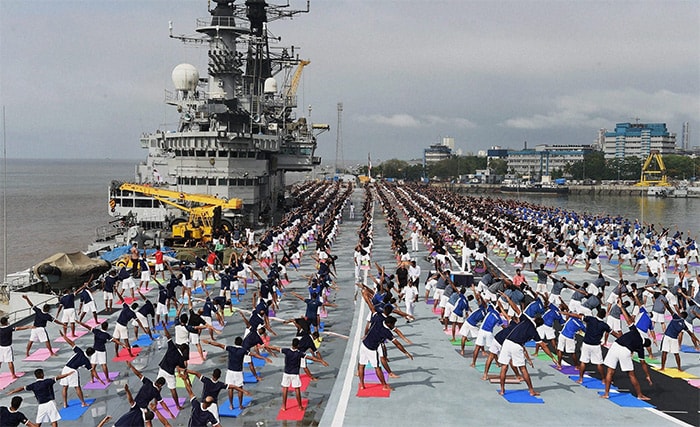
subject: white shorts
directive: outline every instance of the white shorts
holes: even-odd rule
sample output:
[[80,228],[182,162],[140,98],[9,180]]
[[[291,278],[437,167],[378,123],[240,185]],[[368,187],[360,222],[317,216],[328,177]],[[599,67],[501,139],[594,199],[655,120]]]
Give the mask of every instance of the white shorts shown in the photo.
[[[450,313],[448,318],[450,323],[458,323],[460,324],[464,322],[464,318],[461,316],[459,316],[452,312],[452,310],[450,310]],[[445,315],[447,316],[447,308],[446,311]]]
[[568,338],[560,334],[558,338],[557,350],[570,354],[574,353],[576,344],[575,340],[571,338]]
[[41,327],[36,327],[31,329],[30,336],[30,341],[35,342],[47,342],[48,340],[48,335],[46,329]]
[[[225,297],[226,300],[230,300],[231,298],[231,290],[229,289],[221,289],[219,295],[221,297]],[[236,285],[236,290],[237,292],[238,288]]]
[[123,290],[134,289],[136,286],[134,281],[132,277],[130,275],[129,277],[123,280],[121,285],[122,289]]
[[194,270],[192,273],[192,280],[195,282],[199,281],[203,281],[203,272],[200,270]]
[[493,339],[491,344],[489,347],[489,352],[495,355],[497,355],[500,353],[502,345],[495,339]]
[[159,302],[158,304],[157,302],[155,313],[156,311],[156,315],[168,315],[168,309],[166,305]]
[[167,387],[172,390],[176,388],[176,378],[174,374],[170,374],[162,369],[160,367],[158,373],[156,377],[162,377],[165,379]]
[[484,348],[489,348],[494,340],[492,332],[489,332],[482,329],[479,330],[476,337],[475,344]]
[[665,314],[663,313],[652,312],[652,321],[658,323],[665,323]]
[[164,271],[164,263],[156,263],[154,266],[154,271],[158,272],[160,271]]
[[448,303],[445,304],[445,309],[444,316],[450,318],[452,314],[453,308],[454,310],[454,305],[453,305],[448,302]]
[[37,410],[36,423],[39,424],[44,422],[51,423],[61,420],[61,416],[57,409],[54,400],[44,403],[38,405]]
[[61,321],[64,323],[75,323],[76,318],[75,313],[75,308],[65,308],[63,311]]
[[539,335],[543,340],[548,340],[546,341],[552,340],[556,337],[556,333],[553,327],[543,324],[541,326],[537,327],[537,331]]
[[61,372],[61,375],[68,373],[73,372],[73,374],[63,378],[58,381],[61,386],[78,387],[80,386],[79,375],[78,371],[70,367],[64,366]]
[[282,387],[290,387],[297,388],[301,387],[300,375],[296,374],[291,374],[283,373],[281,384]]
[[225,384],[229,385],[233,385],[239,387],[243,387],[244,383],[244,377],[242,371],[237,371],[227,370],[225,380]]
[[151,275],[150,270],[143,270],[141,273],[140,280],[142,281],[149,282],[151,278]]
[[200,337],[198,333],[191,333],[190,331],[189,336],[189,343],[191,344],[195,344],[195,345],[200,343]]
[[94,300],[87,303],[83,304],[81,312],[82,313],[86,314],[87,313],[93,313],[97,311],[95,301],[94,303]]
[[580,356],[579,358],[581,363],[591,363],[599,365],[603,363],[602,349],[600,345],[593,345],[582,343]]
[[502,365],[512,362],[513,366],[520,367],[525,365],[525,360],[523,347],[520,345],[507,339],[504,342],[498,358],[498,363]]
[[634,368],[631,351],[615,342],[610,348],[604,360],[604,365],[614,370],[619,362],[620,367],[623,372],[628,372],[633,370]]
[[114,297],[114,293],[105,291],[104,293],[103,291],[103,297],[104,301],[113,301]]
[[433,299],[440,301],[441,298],[443,293],[444,293],[444,289],[442,289],[434,288],[433,297]]
[[122,325],[118,323],[115,323],[115,327],[113,335],[113,338],[120,340],[123,339],[128,339],[128,332],[127,327]]
[[469,323],[465,321],[460,328],[459,333],[462,336],[466,338],[472,337],[473,338],[477,337],[480,328],[478,326],[474,326]]
[[106,358],[106,352],[104,351],[95,351],[91,357],[90,355],[90,363],[94,365],[102,365],[107,363]]
[[607,325],[610,326],[611,330],[614,331],[621,331],[621,320],[618,318],[614,318],[610,316],[608,316],[606,320]]
[[13,350],[12,346],[6,346],[4,347],[0,347],[0,363],[14,362],[13,351]]
[[141,322],[142,325],[146,328],[150,327],[149,326],[148,322],[147,317],[140,313],[141,312],[136,312],[136,318],[131,320],[131,326],[134,327],[138,327],[139,325],[137,321],[137,320]]
[[447,305],[449,298],[450,297],[445,296],[443,290],[440,295],[440,299],[438,307],[443,308],[445,308]]
[[678,339],[671,338],[665,335],[662,340],[661,347],[661,351],[670,353],[674,354],[678,354],[680,350],[680,347]]
[[379,367],[379,355],[377,350],[371,350],[366,347],[363,342],[361,343],[359,357],[359,364],[364,365],[371,363],[374,368]]

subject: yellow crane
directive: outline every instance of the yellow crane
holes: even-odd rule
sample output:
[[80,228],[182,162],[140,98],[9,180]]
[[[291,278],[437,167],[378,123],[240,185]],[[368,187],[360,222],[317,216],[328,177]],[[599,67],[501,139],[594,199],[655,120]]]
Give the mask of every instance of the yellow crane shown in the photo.
[[[205,194],[194,194],[164,189],[163,188],[129,183],[124,183],[118,188],[123,191],[129,191],[149,196],[161,202],[177,208],[189,214],[188,219],[176,219],[172,224],[172,239],[183,240],[191,239],[209,241],[215,228],[227,224],[221,221],[222,210],[241,211],[243,204],[242,199],[232,198],[228,200]],[[198,206],[188,206],[191,204],[198,204]]]
[[298,65],[296,70],[292,78],[290,85],[285,94],[287,98],[295,97],[298,88],[304,67],[310,64],[310,60],[301,60]]
[[640,182],[635,185],[647,187],[652,186],[668,186],[670,185],[667,178],[666,169],[661,155],[658,150],[651,150],[649,155],[642,166]]

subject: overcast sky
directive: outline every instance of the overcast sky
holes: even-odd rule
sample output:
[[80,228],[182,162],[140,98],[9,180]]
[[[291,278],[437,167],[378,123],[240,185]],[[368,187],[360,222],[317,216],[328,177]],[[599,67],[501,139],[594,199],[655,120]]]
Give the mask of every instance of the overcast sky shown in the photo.
[[[311,121],[331,124],[332,131],[321,136],[317,153],[333,164],[336,155],[337,103],[343,101],[342,130],[343,158],[348,162],[367,159],[420,158],[424,148],[446,136],[454,137],[457,150],[475,152],[496,145],[514,148],[539,144],[591,144],[600,128],[613,129],[618,121],[665,122],[681,143],[682,122],[690,121],[691,145],[700,145],[700,3],[696,1],[465,1],[311,0],[311,13],[269,24],[271,32],[282,37],[282,44],[300,46],[300,57],[309,59],[298,94],[303,106],[312,105]],[[175,34],[194,34],[195,19],[207,16],[206,0],[77,1],[57,0],[46,1],[0,0],[0,97],[6,109],[7,154],[11,158],[146,158],[138,143],[141,133],[175,126],[175,112],[163,103],[165,89],[173,89],[170,74],[174,65],[190,62],[206,73],[206,49],[190,47],[168,37],[168,21],[173,21]],[[291,0],[293,7],[304,8],[306,1]]]

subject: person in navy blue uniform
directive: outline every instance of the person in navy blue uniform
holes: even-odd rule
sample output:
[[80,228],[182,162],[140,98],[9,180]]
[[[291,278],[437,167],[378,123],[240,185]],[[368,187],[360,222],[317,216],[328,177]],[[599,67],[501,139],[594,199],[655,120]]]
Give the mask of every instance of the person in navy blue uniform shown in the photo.
[[78,369],[82,366],[90,372],[92,377],[105,384],[97,375],[94,367],[90,361],[90,358],[95,352],[94,348],[89,347],[84,351],[79,347],[69,338],[64,334],[61,335],[72,348],[74,353],[66,363],[61,373],[63,374],[71,372],[75,375],[71,375],[61,380],[59,384],[63,386],[62,393],[64,404],[64,408],[68,407],[67,392],[69,386],[74,387],[83,407],[88,406],[83,396]]
[[645,374],[646,379],[650,386],[653,385],[645,358],[645,347],[651,347],[651,340],[648,338],[643,338],[634,323],[634,319],[628,314],[621,301],[617,301],[617,305],[621,308],[623,316],[629,327],[629,331],[622,335],[613,343],[605,357],[604,363],[607,367],[607,371],[604,380],[605,386],[605,390],[602,398],[609,398],[609,392],[613,377],[618,364],[623,372],[626,372],[639,400],[649,400],[649,398],[642,393],[640,384],[634,372],[634,365],[632,359],[632,355],[635,351],[639,357],[640,364]]
[[22,424],[31,427],[36,427],[37,425],[29,420],[19,409],[23,400],[21,396],[14,396],[11,401],[10,407],[0,406],[0,426],[5,427],[16,427]]
[[[144,413],[150,407],[155,410],[152,405],[157,407],[158,403],[165,412],[169,414],[171,419],[175,418],[170,410],[163,400],[161,395],[161,391],[166,382],[165,378],[161,377],[157,378],[155,382],[153,382],[142,374],[130,361],[126,361],[126,364],[142,383],[142,385],[135,398],[129,400],[132,406],[132,409],[137,408]],[[127,383],[124,388],[128,396],[132,396]]]
[[7,316],[3,316],[0,320],[0,367],[3,362],[8,364],[10,373],[13,379],[17,379],[18,377],[15,372],[14,365],[14,356],[12,344],[13,344],[13,332],[19,330],[28,329],[32,328],[32,325],[18,326],[12,326],[9,324],[9,320]]
[[26,386],[17,388],[8,392],[8,396],[23,391],[32,391],[38,403],[36,421],[39,425],[43,422],[50,422],[53,427],[57,427],[61,417],[55,405],[55,396],[53,387],[57,381],[76,373],[70,372],[59,375],[53,378],[45,378],[43,369],[36,369],[34,372],[37,381]]
[[114,293],[117,287],[117,282],[119,281],[116,270],[111,270],[104,278],[101,283],[102,284],[103,296],[106,312],[107,314],[111,314],[113,311],[113,307]]
[[324,360],[307,354],[298,348],[299,344],[299,339],[295,337],[292,341],[291,348],[284,348],[280,350],[285,356],[285,365],[281,384],[282,390],[282,406],[281,408],[284,412],[287,408],[287,403],[288,389],[290,386],[295,389],[297,403],[299,410],[304,410],[301,397],[301,382],[299,374],[301,366],[302,359],[306,358],[322,364],[328,367],[328,363]]
[[93,355],[90,357],[90,361],[94,366],[101,365],[105,376],[105,381],[110,382],[106,354],[106,342],[112,342],[125,348],[129,348],[125,344],[113,337],[107,332],[109,325],[107,321],[105,321],[98,327],[91,327],[85,323],[79,322],[78,323],[89,331],[94,335],[93,347],[95,351]]
[[50,314],[50,307],[47,303],[43,306],[43,310],[39,310],[39,308],[34,305],[26,294],[21,295],[33,310],[35,314],[33,325],[28,343],[27,342],[26,355],[28,358],[33,342],[44,342],[52,357],[56,354],[51,347],[51,343],[46,328],[47,322],[53,322],[62,326],[66,325],[55,318]]
[[[249,392],[243,389],[244,382],[243,375],[243,365],[246,358],[253,357],[270,362],[271,360],[258,354],[257,352],[251,353],[249,349],[243,347],[243,339],[240,337],[236,337],[233,346],[227,346],[221,343],[211,340],[203,340],[204,343],[218,347],[227,351],[228,357],[227,371],[224,384],[228,390],[229,404],[230,409],[233,409],[233,393],[234,389],[238,392],[239,408],[243,408],[243,395],[250,395]],[[218,393],[212,397],[218,397]],[[204,384],[204,379],[200,377]],[[190,372],[197,373],[187,370]]]
[[386,383],[380,363],[382,354],[381,345],[387,341],[391,341],[394,345],[408,357],[413,360],[413,357],[393,335],[392,331],[395,327],[396,322],[396,318],[392,316],[388,316],[384,321],[373,323],[361,343],[358,366],[359,384],[361,389],[365,389],[364,380],[364,375],[365,365],[371,363],[375,368],[376,374],[385,390],[391,390],[391,387]]
[[188,427],[207,427],[211,425],[211,427],[221,427],[218,417],[211,412],[209,408],[214,402],[213,397],[209,396],[206,397],[200,402],[193,392],[189,377],[186,373],[181,375],[185,385],[186,390],[190,398],[192,410],[188,424]]

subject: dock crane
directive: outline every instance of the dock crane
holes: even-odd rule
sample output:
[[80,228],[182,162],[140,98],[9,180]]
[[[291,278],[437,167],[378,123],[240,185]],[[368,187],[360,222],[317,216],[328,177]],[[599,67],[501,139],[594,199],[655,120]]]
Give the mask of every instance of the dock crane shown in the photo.
[[232,228],[233,224],[227,220],[222,220],[222,211],[240,211],[243,206],[243,200],[238,198],[222,199],[208,194],[194,194],[170,190],[158,187],[128,183],[124,183],[119,186],[119,190],[137,193],[149,196],[163,203],[188,213],[188,218],[176,218],[171,223],[173,240],[187,240],[191,239],[208,241],[212,238],[212,233],[217,227]]
[[664,187],[670,185],[667,178],[666,169],[661,155],[658,150],[651,150],[649,155],[642,166],[640,182],[635,185],[647,187],[652,186],[660,186]]

